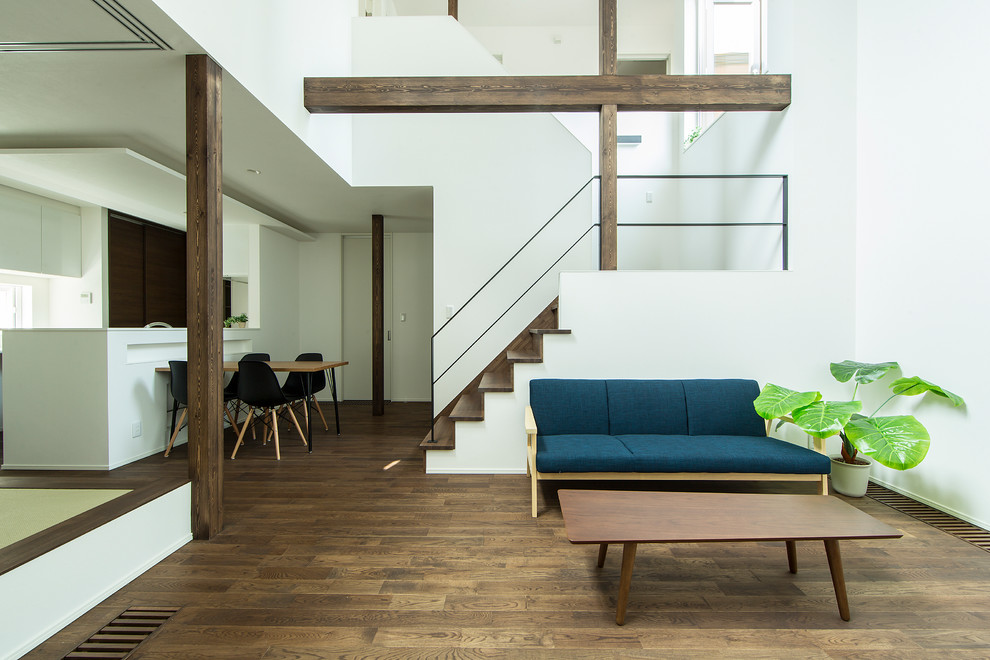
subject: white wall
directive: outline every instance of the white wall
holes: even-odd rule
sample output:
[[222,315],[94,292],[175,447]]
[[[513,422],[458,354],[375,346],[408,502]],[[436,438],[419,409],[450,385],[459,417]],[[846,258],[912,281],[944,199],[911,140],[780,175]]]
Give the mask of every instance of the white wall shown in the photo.
[[351,176],[351,129],[349,116],[310,115],[303,105],[302,79],[307,76],[345,76],[350,74],[350,19],[357,15],[357,0],[292,0],[213,0],[204,3],[199,0],[153,0],[161,8],[216,60],[223,69],[235,78],[345,179]]
[[[438,328],[446,320],[445,306],[458,310],[533,234],[590,178],[590,153],[551,115],[475,115],[359,116],[354,118],[354,180],[359,185],[434,185],[434,254],[443,256],[434,260],[433,328]],[[449,17],[362,18],[354,22],[353,55],[354,75],[501,75],[505,71],[470,34]],[[437,388],[438,411],[552,299],[554,293],[535,289],[490,336],[490,344],[480,344],[460,363],[465,373],[451,375]],[[447,332],[438,349],[449,346],[454,357],[521,293],[520,277],[494,303],[477,306],[492,315],[464,332]],[[590,213],[572,220],[590,226]]]
[[[300,243],[264,227],[258,227],[258,273],[260,308],[257,314],[257,321],[260,332],[253,350],[268,353],[276,360],[292,360],[300,351],[300,315],[299,311],[300,297]],[[249,326],[255,327],[253,322],[249,311]]]
[[50,285],[50,309],[48,326],[65,328],[95,328],[106,327],[108,316],[107,289],[104,285],[107,280],[108,265],[107,252],[107,209],[98,207],[82,206],[81,210],[81,278],[52,278]]
[[525,470],[522,408],[528,397],[528,379],[537,375],[595,377],[749,377],[793,387],[841,393],[839,384],[829,383],[828,363],[854,355],[855,265],[856,175],[856,121],[855,46],[835,48],[835,35],[847,35],[856,21],[853,1],[811,3],[777,0],[771,7],[771,42],[786,71],[794,73],[792,107],[781,113],[728,113],[681,159],[680,168],[688,173],[790,173],[791,270],[787,272],[634,272],[566,274],[561,277],[560,323],[573,330],[572,336],[547,339],[544,365],[516,365],[514,394],[486,395],[486,421],[480,425],[458,423],[456,451],[427,453],[428,472],[517,471]]
[[597,74],[599,65],[598,47],[599,33],[597,24],[583,26],[507,26],[499,27],[466,25],[467,29],[481,42],[489,53],[502,55],[502,63],[506,71],[514,75],[560,75]]
[[[975,0],[934,3],[911,0],[879,0],[858,5],[858,200],[856,332],[859,360],[898,360],[907,375],[919,375],[962,395],[970,405],[956,410],[937,401],[904,400],[889,413],[914,412],[928,428],[933,439],[927,459],[917,468],[901,473],[876,466],[873,475],[884,483],[990,529],[990,486],[985,475],[990,453],[983,431],[990,422],[990,388],[985,377],[990,365],[985,336],[990,320],[986,294],[990,287],[985,248],[990,242],[990,215],[985,197],[990,128],[977,109],[988,106],[990,95],[982,71],[986,24],[990,24],[990,5]],[[927,80],[925,103],[918,103],[919,81]]]
[[[341,234],[318,234],[315,241],[299,244],[300,305],[299,310],[300,352],[321,352],[326,360],[346,360],[342,353],[341,318],[342,291],[341,286]],[[332,400],[329,387],[317,395],[318,400]],[[338,398],[341,392],[340,379],[343,369],[336,369],[338,383]]]

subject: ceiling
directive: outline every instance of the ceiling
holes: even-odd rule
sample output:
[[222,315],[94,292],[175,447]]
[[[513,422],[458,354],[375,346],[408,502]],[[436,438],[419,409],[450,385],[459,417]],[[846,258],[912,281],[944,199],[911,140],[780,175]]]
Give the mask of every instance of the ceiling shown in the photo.
[[[0,94],[0,183],[77,202],[106,206],[173,226],[184,223],[185,189],[180,183],[185,167],[185,54],[204,51],[150,1],[137,0],[0,0],[0,78],[5,93]],[[432,231],[432,189],[427,187],[351,187],[230,75],[223,75],[223,187],[232,221],[257,220],[256,210],[274,219],[263,223],[283,227],[283,233],[369,232],[371,214],[385,214],[387,231]]]

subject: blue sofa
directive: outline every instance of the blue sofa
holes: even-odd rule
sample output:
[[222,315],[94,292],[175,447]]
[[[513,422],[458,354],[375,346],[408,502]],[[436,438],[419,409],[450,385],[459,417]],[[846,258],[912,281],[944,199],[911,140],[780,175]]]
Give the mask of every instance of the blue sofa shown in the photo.
[[824,441],[816,441],[816,451],[767,436],[767,423],[754,411],[753,402],[760,392],[756,381],[735,379],[703,380],[614,380],[538,379],[530,381],[530,404],[526,410],[526,428],[528,439],[528,472],[532,481],[532,515],[537,517],[537,482],[548,479],[635,479],[809,481],[818,483],[820,494],[826,494],[830,460],[824,453]]

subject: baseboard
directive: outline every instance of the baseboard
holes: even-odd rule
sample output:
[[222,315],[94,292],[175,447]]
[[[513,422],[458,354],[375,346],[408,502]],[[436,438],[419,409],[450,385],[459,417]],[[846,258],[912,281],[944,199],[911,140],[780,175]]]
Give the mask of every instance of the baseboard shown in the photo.
[[906,489],[892,485],[885,481],[874,477],[870,477],[871,481],[888,489],[951,515],[959,519],[970,523],[984,529],[990,530],[990,522],[980,520],[940,503],[936,502],[912,492]]
[[0,468],[4,470],[75,470],[98,471],[108,471],[110,468],[106,465],[71,465],[49,464],[39,465],[41,464],[20,464],[4,463]]
[[484,474],[507,475],[526,475],[526,468],[513,469],[507,468],[471,468],[440,469],[435,469],[427,470],[427,474]]

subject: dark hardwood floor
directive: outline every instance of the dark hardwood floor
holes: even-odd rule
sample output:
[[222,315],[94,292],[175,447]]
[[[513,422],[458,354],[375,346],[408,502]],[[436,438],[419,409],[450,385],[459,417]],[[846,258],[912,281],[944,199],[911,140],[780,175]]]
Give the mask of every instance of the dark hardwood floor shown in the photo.
[[[839,618],[823,548],[818,543],[798,543],[799,572],[790,575],[783,544],[694,544],[639,547],[625,627],[614,625],[621,552],[611,551],[603,569],[596,569],[597,546],[574,546],[566,542],[555,489],[576,484],[548,483],[541,494],[540,518],[530,518],[527,476],[425,475],[418,445],[426,430],[428,411],[424,404],[389,404],[384,417],[372,417],[367,405],[342,405],[342,437],[320,431],[311,456],[293,432],[282,433],[282,461],[275,461],[273,448],[250,442],[233,461],[225,460],[225,530],[211,542],[191,542],[94,608],[26,657],[60,658],[123,610],[134,605],[177,606],[181,609],[130,657],[137,658],[623,658],[688,657],[887,658],[990,658],[990,554],[867,498],[849,501],[906,533],[902,540],[843,542],[842,550],[852,618],[847,624]],[[184,449],[167,459],[147,458],[137,469],[184,460]],[[643,488],[676,487],[652,482]]]

